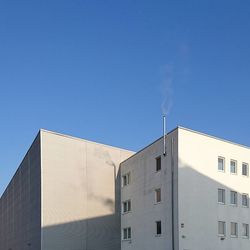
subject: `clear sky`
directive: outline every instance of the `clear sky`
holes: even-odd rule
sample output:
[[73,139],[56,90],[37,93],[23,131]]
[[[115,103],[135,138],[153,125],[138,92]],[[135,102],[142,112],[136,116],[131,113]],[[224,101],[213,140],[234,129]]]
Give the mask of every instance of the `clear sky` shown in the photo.
[[168,110],[168,130],[180,125],[238,142],[242,144],[250,145],[250,104],[250,1],[212,0],[169,1],[165,0],[88,0],[68,0],[20,1],[6,0],[0,2],[0,195],[6,186],[40,128],[47,129],[133,150],[139,150],[160,136],[162,132],[162,111]]

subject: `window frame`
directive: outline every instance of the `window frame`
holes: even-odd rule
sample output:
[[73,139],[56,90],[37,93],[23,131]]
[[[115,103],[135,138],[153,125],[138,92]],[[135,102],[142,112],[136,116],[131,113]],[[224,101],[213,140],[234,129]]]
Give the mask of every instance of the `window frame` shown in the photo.
[[[156,166],[155,164],[155,170],[156,172],[160,172],[162,168],[162,160],[161,155],[155,158],[155,162]],[[160,168],[157,167],[161,166],[160,167]]]
[[[230,173],[236,175],[237,175],[237,171],[238,173],[237,168],[237,160],[235,160],[231,159],[230,162]],[[231,163],[234,163],[235,164],[234,168],[235,166],[235,172],[232,172],[232,167]]]
[[[220,172],[224,172],[225,174],[225,164],[226,166],[225,161],[225,157],[219,156],[218,155],[217,164],[217,170]],[[223,169],[221,169],[223,170],[219,169],[219,160],[223,160]]]
[[[221,237],[226,237],[226,222],[224,221],[218,221],[218,236]],[[220,223],[222,223],[223,227],[223,234],[220,233]]]
[[[218,188],[218,201],[217,199],[218,204],[225,205],[226,203],[226,190],[221,188]],[[219,191],[222,191],[222,195],[223,193],[222,197],[224,198],[224,202],[219,201],[219,196],[220,198],[219,194]]]
[[162,224],[161,220],[157,220],[159,221],[155,221],[156,229],[156,236],[158,237],[162,236]]
[[[230,225],[230,236],[233,238],[237,238],[238,236],[238,223],[236,222],[231,222]],[[235,234],[232,234],[232,225],[236,226],[235,227]]]
[[[230,205],[233,206],[238,206],[238,192],[231,190],[230,193]],[[236,194],[235,198],[236,196],[236,203],[232,203],[232,194]]]
[[[126,187],[126,186],[130,185],[131,181],[131,174],[132,173],[128,172],[122,175],[122,187]],[[126,177],[126,183],[124,180]]]
[[[249,195],[245,193],[242,193],[241,197],[242,195],[241,199],[242,197],[242,207],[245,208],[249,208]],[[246,197],[247,205],[244,205],[243,203],[243,199],[244,195]]]
[[[127,228],[123,228],[122,233],[122,240],[124,241],[128,241],[132,239],[132,232],[131,227],[125,227]],[[126,238],[125,236],[126,234]]]
[[[241,172],[242,176],[247,177],[249,177],[249,164],[245,162],[243,162],[242,165],[242,171]],[[246,175],[244,174],[243,174],[243,166],[246,166],[246,173],[247,171]]]
[[[156,188],[155,191],[155,204],[158,204],[162,202],[162,195],[161,188]],[[157,200],[158,196],[157,194],[158,194],[159,191],[160,199],[159,201]]]
[[[242,238],[247,238],[248,240],[249,236],[249,224],[245,223],[242,223]],[[246,229],[247,235],[244,235],[245,231],[244,225],[245,227],[246,226],[247,231]]]
[[[132,209],[131,203],[131,199],[127,200],[122,202],[122,214],[130,213]],[[124,208],[124,207],[126,207],[126,212]],[[131,209],[128,209],[129,208]]]

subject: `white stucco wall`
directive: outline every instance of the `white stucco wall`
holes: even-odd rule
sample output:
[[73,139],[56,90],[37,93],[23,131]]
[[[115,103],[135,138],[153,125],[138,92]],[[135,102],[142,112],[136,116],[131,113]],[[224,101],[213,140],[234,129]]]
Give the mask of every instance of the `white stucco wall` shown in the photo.
[[[178,178],[179,182],[178,188],[179,216],[179,226],[184,222],[184,228],[180,228],[179,240],[180,242],[180,250],[250,250],[250,239],[242,239],[242,223],[246,223],[250,224],[250,208],[243,208],[241,204],[241,196],[238,194],[238,207],[230,206],[230,190],[237,191],[239,194],[246,193],[250,194],[250,179],[241,175],[241,166],[242,162],[250,163],[250,149],[245,147],[234,144],[185,129],[178,128],[179,154],[179,174]],[[218,221],[226,221],[226,238],[222,241],[218,235]],[[219,155],[226,158],[226,169],[225,173],[217,171],[217,160]],[[222,205],[218,204],[218,188],[222,188],[226,190],[226,205]],[[230,237],[230,222],[238,222],[238,238],[234,238]],[[237,160],[238,166],[238,173],[235,175],[230,173],[230,159]]]

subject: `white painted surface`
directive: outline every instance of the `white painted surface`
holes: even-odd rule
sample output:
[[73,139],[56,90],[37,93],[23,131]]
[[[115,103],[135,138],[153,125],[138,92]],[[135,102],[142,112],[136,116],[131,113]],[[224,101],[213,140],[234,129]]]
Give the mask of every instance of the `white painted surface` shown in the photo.
[[[184,223],[184,228],[180,230],[180,250],[202,250],[236,250],[234,249],[246,250],[250,250],[250,239],[242,239],[242,223],[246,223],[250,224],[250,208],[242,208],[241,200],[241,196],[238,195],[238,207],[230,206],[230,190],[238,191],[238,194],[246,193],[250,194],[250,179],[241,175],[241,165],[243,162],[250,163],[250,149],[242,146],[200,134],[195,132],[180,128],[178,129],[179,143],[179,205],[179,224]],[[226,221],[226,238],[222,241],[218,236],[218,221]],[[218,197],[217,191],[219,187],[226,190],[226,205],[221,205],[217,203]],[[238,222],[239,232],[238,238],[234,238],[230,237],[230,222]],[[217,162],[218,156],[225,157],[226,161],[225,167],[225,172],[219,172],[217,169]],[[230,173],[230,159],[237,160],[238,166],[238,171],[237,175]],[[181,238],[184,234],[185,239]]]

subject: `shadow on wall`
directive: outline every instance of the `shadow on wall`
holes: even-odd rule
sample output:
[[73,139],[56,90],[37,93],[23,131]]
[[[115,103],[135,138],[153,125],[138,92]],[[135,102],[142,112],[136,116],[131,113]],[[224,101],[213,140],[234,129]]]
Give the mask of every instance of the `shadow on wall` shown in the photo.
[[43,239],[42,250],[120,250],[120,223],[117,223],[120,219],[118,215],[109,215],[90,219],[82,220],[56,225],[49,226],[42,229],[42,237]]
[[110,212],[115,213],[120,213],[121,209],[120,190],[121,192],[121,182],[120,169],[118,169],[118,173],[116,175],[117,168],[115,164],[114,163],[111,165],[114,169],[114,188],[115,188],[114,192],[115,196],[115,200],[108,198],[96,195],[97,194],[91,193],[88,196],[88,197],[97,201],[101,203],[106,207],[108,207]]
[[120,234],[121,228],[120,220],[121,222],[121,207],[120,192],[121,186],[120,169],[116,175],[118,176],[114,175],[115,181],[115,201],[101,197],[90,196],[103,204],[103,206],[108,207],[112,214],[107,215],[98,217],[69,222],[61,224],[53,225],[42,228],[42,250],[121,250],[120,242],[121,236]]
[[[242,206],[242,194],[239,189],[223,184],[199,172],[184,162],[181,161],[179,171],[179,199],[181,202],[179,205],[179,211],[183,211],[179,215],[179,237],[182,241],[184,249],[189,249],[198,250],[202,246],[206,246],[205,250],[224,249],[230,250],[239,249],[249,249],[250,245],[249,240],[242,239],[242,223],[250,224],[250,208]],[[218,221],[226,221],[226,237],[218,237]],[[238,240],[236,240],[230,236],[231,232],[230,223],[234,222],[238,223]],[[224,173],[214,172],[215,176],[219,174],[224,175],[227,179],[229,174],[231,178],[237,178],[234,180],[240,184],[242,176],[240,174],[236,175],[230,175],[230,173]],[[220,204],[218,201],[218,189],[222,189],[225,190],[225,204]],[[231,191],[237,192],[237,205],[231,205]],[[249,198],[247,198],[247,202],[249,205]],[[248,194],[248,189],[244,192]],[[194,242],[196,247],[194,249]]]

